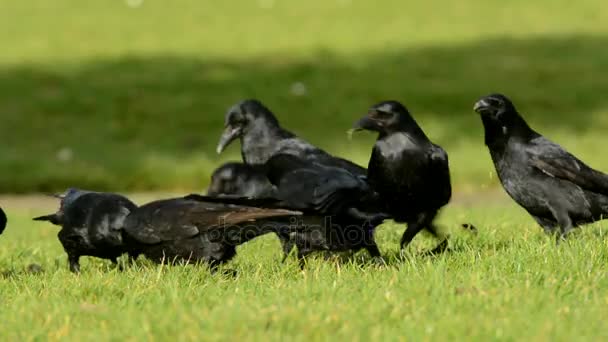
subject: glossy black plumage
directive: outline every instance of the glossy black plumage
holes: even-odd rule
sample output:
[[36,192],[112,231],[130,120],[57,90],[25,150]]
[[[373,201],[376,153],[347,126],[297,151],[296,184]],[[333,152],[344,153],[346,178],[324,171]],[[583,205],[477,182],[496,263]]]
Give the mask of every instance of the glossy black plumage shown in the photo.
[[[230,162],[221,166],[213,172],[210,185],[206,195],[215,197],[226,196],[253,198],[276,198],[277,194],[276,187],[268,180],[264,167],[259,165],[249,165],[244,163],[234,162]],[[286,258],[293,248],[293,244],[289,241],[289,237],[277,233],[279,239]]]
[[278,154],[286,154],[293,155],[299,158],[324,165],[337,167],[345,169],[354,174],[363,176],[367,173],[364,168],[344,159],[333,156],[321,149],[298,137],[280,126],[279,122],[273,113],[258,100],[245,100],[235,105],[227,112],[225,120],[225,129],[218,144],[217,152],[220,153],[233,141],[240,138],[242,159],[245,163],[251,165],[263,165],[272,157]]
[[[355,252],[364,249],[374,258],[380,260],[381,255],[374,238],[374,230],[379,223],[355,218],[347,214],[331,215],[316,214],[312,211],[308,211],[287,224],[277,225],[272,230],[281,236],[287,237],[290,245],[284,245],[284,251],[287,255],[293,247],[297,247],[297,256],[303,266],[304,258],[313,252],[338,252],[351,251]],[[193,194],[186,197],[200,201],[221,203],[227,205],[238,205],[257,206],[271,208],[285,208],[285,203],[272,199],[257,199],[224,197],[222,198],[203,196]]]
[[332,215],[350,215],[357,219],[376,221],[381,221],[387,217],[381,211],[376,194],[365,180],[357,175],[343,168],[324,165],[287,154],[279,154],[272,157],[265,165],[266,174],[271,183],[277,187],[277,198],[282,201],[284,206],[297,209],[311,214]]
[[196,263],[205,262],[213,268],[220,264],[228,261],[236,255],[236,246],[266,233],[279,231],[280,227],[294,221],[293,217],[300,215],[298,212],[281,209],[268,209],[208,202],[199,197],[189,197],[155,201],[140,207],[126,219],[124,227],[125,237],[129,251],[142,254],[156,263],[180,261]]
[[253,198],[271,198],[276,196],[276,188],[269,182],[264,171],[260,166],[250,165],[238,162],[230,162],[224,164],[215,170],[212,175],[210,184],[207,191],[207,195],[216,197],[221,196],[237,196]]
[[605,218],[608,214],[608,175],[593,169],[558,145],[542,136],[531,128],[506,96],[499,94],[493,94],[484,97],[475,104],[474,110],[480,114],[485,132],[485,142],[489,150],[501,183],[508,194],[521,206],[548,232],[559,230],[559,235],[564,236],[575,226],[590,223]]
[[290,244],[284,243],[284,252],[288,253],[292,246],[297,246],[300,258],[314,251],[338,251],[366,249],[373,257],[381,257],[373,236],[375,227],[390,217],[381,211],[376,196],[364,179],[342,168],[327,166],[286,154],[279,154],[270,158],[263,168],[268,178],[277,188],[276,198],[270,199],[228,198],[215,198],[193,197],[201,200],[232,204],[288,209],[302,211],[305,215],[300,219],[301,223],[289,229],[282,229],[279,234],[284,239],[289,239]]
[[398,222],[408,224],[401,240],[401,248],[407,246],[421,229],[426,229],[433,234],[438,235],[433,221],[440,209],[449,202],[451,195],[451,185],[447,153],[439,146],[431,142],[404,106],[397,101],[386,101],[373,106],[367,115],[355,124],[354,130],[369,130],[379,133],[368,166],[368,182],[378,194],[385,209]]
[[126,198],[120,195],[109,193],[92,192],[78,189],[69,189],[61,198],[60,208],[57,213],[33,219],[39,221],[47,221],[62,227],[58,234],[59,239],[68,255],[69,267],[72,272],[80,272],[79,260],[81,256],[91,256],[110,260],[117,264],[117,258],[126,252],[123,245],[122,232],[123,222],[130,213],[137,209],[136,205]]
[[7,217],[5,213],[1,207],[0,210],[0,233],[1,235],[4,231],[6,227],[7,223]]

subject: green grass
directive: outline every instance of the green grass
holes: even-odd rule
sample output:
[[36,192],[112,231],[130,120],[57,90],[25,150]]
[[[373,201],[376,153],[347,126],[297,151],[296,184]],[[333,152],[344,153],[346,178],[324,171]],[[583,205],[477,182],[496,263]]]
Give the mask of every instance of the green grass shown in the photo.
[[[236,146],[220,158],[214,153],[225,110],[237,100],[255,96],[269,105],[287,127],[328,150],[366,165],[372,137],[361,137],[349,143],[344,133],[372,103],[391,97],[405,102],[430,136],[449,151],[453,178],[458,190],[475,190],[496,184],[482,136],[481,123],[470,107],[479,96],[496,90],[509,94],[534,126],[602,170],[608,169],[600,141],[608,127],[608,80],[602,76],[608,67],[608,14],[602,1],[491,1],[425,2],[337,0],[296,2],[264,0],[216,1],[144,1],[142,6],[133,10],[123,1],[36,0],[28,1],[0,1],[0,41],[3,47],[0,56],[0,192],[50,191],[72,186],[109,190],[204,189],[210,172],[222,161],[239,158]],[[292,95],[290,88],[299,81],[307,87],[306,96]]]
[[[122,272],[112,268],[108,262],[84,257],[82,275],[69,274],[65,257],[52,226],[30,222],[29,217],[52,209],[48,202],[25,205],[6,200],[13,214],[11,226],[0,239],[0,271],[13,273],[0,278],[0,330],[5,340],[234,340],[297,340],[475,340],[596,341],[608,338],[605,319],[608,315],[608,231],[605,223],[587,227],[558,247],[520,210],[500,195],[499,200],[485,199],[486,204],[454,204],[443,213],[439,222],[453,233],[450,252],[434,258],[419,257],[418,253],[436,242],[423,234],[415,240],[406,261],[396,259],[401,228],[389,225],[383,226],[377,236],[382,252],[387,256],[389,267],[366,266],[369,259],[366,253],[357,254],[354,259],[324,261],[321,257],[313,258],[304,272],[300,272],[294,259],[282,266],[279,244],[273,236],[265,236],[240,247],[236,258],[225,267],[238,271],[238,278],[211,275],[205,268],[154,266],[142,260],[134,267]],[[453,222],[474,222],[480,230],[477,236],[456,229]],[[33,262],[45,268],[43,274],[29,274],[23,270]]]
[[[124,1],[39,0],[21,1],[0,0],[0,193],[62,190],[68,186],[117,191],[152,190],[190,192],[203,190],[214,167],[227,160],[239,158],[236,145],[219,158],[214,152],[226,108],[242,98],[257,97],[270,106],[286,127],[330,151],[366,165],[373,138],[368,135],[348,141],[345,132],[372,103],[393,97],[406,103],[428,134],[449,152],[456,199],[439,220],[453,231],[452,252],[435,258],[422,258],[416,254],[434,243],[429,237],[418,237],[406,261],[396,260],[397,245],[402,229],[388,225],[379,229],[378,240],[390,266],[379,268],[367,265],[365,252],[352,260],[333,261],[313,260],[303,273],[294,262],[282,266],[278,242],[271,235],[242,246],[236,259],[227,266],[240,272],[236,279],[210,275],[205,269],[193,267],[161,267],[142,262],[124,272],[111,269],[106,262],[86,258],[81,276],[70,275],[54,227],[30,222],[30,218],[55,208],[47,202],[34,199],[0,198],[12,222],[0,241],[0,336],[6,340],[230,340],[234,339],[351,340],[604,340],[608,338],[607,228],[604,222],[585,229],[558,248],[528,216],[502,195],[496,201],[482,192],[497,186],[478,116],[471,111],[476,98],[496,90],[510,95],[532,125],[599,169],[608,170],[604,139],[608,124],[608,12],[603,0],[419,1],[386,0],[232,1],[145,0],[140,8],[129,8]],[[481,229],[477,237],[458,230],[454,223],[471,221]],[[304,96],[293,95],[291,87],[300,81],[307,88]],[[25,268],[34,262],[43,266],[43,274],[29,274]]]

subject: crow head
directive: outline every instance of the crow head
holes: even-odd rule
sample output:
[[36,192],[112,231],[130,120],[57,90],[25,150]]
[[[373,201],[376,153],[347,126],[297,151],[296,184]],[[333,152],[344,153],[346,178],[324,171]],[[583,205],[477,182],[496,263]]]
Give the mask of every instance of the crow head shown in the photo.
[[481,115],[481,118],[484,125],[486,136],[486,143],[489,144],[499,141],[504,141],[511,136],[520,136],[527,137],[534,133],[527,124],[524,119],[520,116],[512,102],[505,96],[501,94],[491,94],[482,98],[475,103],[474,110]]
[[214,196],[216,197],[220,195],[230,194],[234,194],[237,190],[238,182],[238,163],[228,163],[215,170],[211,177],[211,182],[208,189],[207,194],[209,196]]
[[474,110],[484,117],[497,121],[505,123],[508,122],[510,117],[517,115],[517,111],[511,101],[505,96],[501,94],[492,94],[482,98],[474,104]]
[[396,101],[384,101],[372,106],[369,110],[367,115],[356,122],[353,128],[354,131],[366,130],[371,131],[378,132],[381,137],[397,132],[403,132],[413,134],[424,134],[404,105]]
[[273,195],[273,187],[268,180],[264,172],[260,169],[253,166],[241,163],[231,162],[224,165],[215,170],[211,178],[211,183],[206,195],[216,197],[224,195],[233,195],[256,198],[260,197],[265,198]]
[[273,113],[258,100],[250,99],[252,100],[245,100],[235,105],[228,110],[225,119],[225,129],[221,137],[216,150],[218,154],[222,153],[226,147],[230,145],[233,141],[246,135],[255,127],[270,128],[278,127],[279,123]]

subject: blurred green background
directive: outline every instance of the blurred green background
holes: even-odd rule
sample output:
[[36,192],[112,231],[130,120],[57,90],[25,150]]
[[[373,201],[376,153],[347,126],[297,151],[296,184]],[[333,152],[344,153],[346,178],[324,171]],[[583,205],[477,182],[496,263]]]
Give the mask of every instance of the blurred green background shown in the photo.
[[366,165],[374,136],[364,135],[348,141],[345,131],[373,102],[392,98],[405,102],[429,136],[448,151],[456,191],[472,191],[497,186],[478,117],[471,108],[479,96],[496,91],[509,95],[534,127],[600,169],[608,170],[608,158],[604,153],[608,123],[608,14],[605,1],[525,0],[412,1],[314,0],[305,1],[255,0],[214,1],[208,0],[122,0],[100,1],[64,0],[0,1],[0,192],[30,192],[59,190],[68,186],[117,191],[149,190],[198,191],[205,189],[210,172],[223,161],[239,159],[237,143],[219,158],[214,152],[226,109],[239,100],[254,97],[269,105],[286,127],[331,152]]

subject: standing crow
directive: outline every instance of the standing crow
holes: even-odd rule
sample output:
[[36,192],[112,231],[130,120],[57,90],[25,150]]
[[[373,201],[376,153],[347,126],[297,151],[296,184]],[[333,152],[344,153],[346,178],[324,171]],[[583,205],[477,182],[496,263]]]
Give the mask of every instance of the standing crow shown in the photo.
[[299,212],[280,209],[269,209],[213,203],[199,200],[194,195],[189,197],[155,201],[140,207],[126,219],[124,226],[126,246],[131,253],[142,254],[156,263],[180,261],[197,263],[204,262],[214,269],[220,264],[228,261],[236,255],[236,247],[260,235],[279,230],[282,225],[288,225],[294,222],[293,216],[301,215]]
[[438,234],[433,222],[440,208],[447,204],[451,197],[451,187],[447,153],[439,146],[431,142],[404,106],[397,101],[386,101],[373,106],[369,111],[367,116],[359,120],[354,126],[354,130],[367,130],[377,132],[379,136],[374,146],[368,169],[368,180],[371,186],[378,194],[387,211],[398,223],[407,223],[407,228],[401,239],[401,248],[406,247],[421,230],[425,229],[434,235]]
[[7,222],[7,218],[6,215],[2,209],[1,207],[0,210],[0,233],[1,235],[6,227]]
[[277,119],[270,110],[257,100],[245,100],[232,107],[225,116],[225,130],[221,136],[216,152],[221,153],[231,142],[239,138],[241,142],[241,153],[244,162],[251,165],[258,165],[266,163],[271,157],[277,154],[289,154],[324,165],[343,168],[358,176],[365,176],[366,172],[364,168],[344,159],[335,157],[307,142],[281,127]]
[[264,171],[258,166],[235,162],[230,162],[221,166],[212,173],[211,182],[206,195],[215,197],[228,195],[254,198],[271,198],[276,196],[276,188],[269,182]]
[[563,237],[575,226],[586,224],[605,218],[608,214],[608,176],[591,168],[557,144],[552,142],[530,128],[513,104],[505,95],[494,94],[482,98],[474,105],[474,110],[480,114],[485,131],[485,143],[488,147],[500,181],[507,193],[534,218],[547,233],[554,233],[559,226],[559,236]]
[[69,266],[71,271],[76,273],[80,271],[79,257],[84,256],[91,256],[111,260],[115,265],[119,256],[125,253],[122,236],[122,227],[127,216],[138,208],[135,204],[121,195],[88,191],[76,189],[69,189],[62,195],[57,195],[61,200],[60,208],[57,213],[34,218],[38,221],[48,221],[56,225],[62,226],[58,237],[68,255]]

